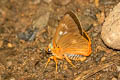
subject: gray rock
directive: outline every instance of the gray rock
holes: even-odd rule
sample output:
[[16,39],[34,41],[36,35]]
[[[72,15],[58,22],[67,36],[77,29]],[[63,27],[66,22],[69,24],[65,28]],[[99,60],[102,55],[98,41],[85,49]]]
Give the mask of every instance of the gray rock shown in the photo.
[[36,27],[40,29],[41,31],[48,23],[48,22],[50,14],[48,11],[47,13],[46,13],[38,18],[38,19],[33,22],[33,27]]
[[114,49],[116,49],[120,50],[120,3],[118,3],[117,6],[114,7],[114,8],[110,13],[105,20],[104,25],[103,23],[102,29],[101,36],[105,44],[110,47]]

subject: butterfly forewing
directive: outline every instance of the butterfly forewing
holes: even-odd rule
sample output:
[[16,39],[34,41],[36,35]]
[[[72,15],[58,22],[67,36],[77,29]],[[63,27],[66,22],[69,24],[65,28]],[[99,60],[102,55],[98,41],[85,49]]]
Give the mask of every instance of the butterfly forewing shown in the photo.
[[53,40],[54,40],[57,45],[59,39],[63,36],[69,33],[75,33],[73,32],[79,33],[80,32],[77,25],[69,14],[66,14],[62,20],[60,22],[56,30],[56,33]]

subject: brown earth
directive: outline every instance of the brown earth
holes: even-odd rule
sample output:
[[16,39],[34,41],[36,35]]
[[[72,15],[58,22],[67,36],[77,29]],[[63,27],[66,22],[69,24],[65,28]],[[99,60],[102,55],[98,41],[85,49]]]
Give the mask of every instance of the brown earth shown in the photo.
[[[0,0],[0,80],[120,80],[120,51],[114,50],[107,47],[106,46],[101,39],[100,35],[101,33],[101,28],[105,18],[113,8],[120,0],[100,0],[99,3],[95,0],[41,0]],[[45,49],[51,40],[60,19],[64,16],[65,12],[70,11],[70,10],[74,11],[78,16],[84,29],[86,30],[90,37],[92,42],[92,53],[86,60],[82,62],[78,61],[72,61],[73,63],[77,68],[73,68],[66,60],[59,60],[58,63],[58,72],[56,72],[55,67],[55,62],[51,61],[48,65],[46,69],[45,68],[45,64],[47,60],[51,55],[52,54],[46,54]],[[32,34],[33,37],[31,37]]]

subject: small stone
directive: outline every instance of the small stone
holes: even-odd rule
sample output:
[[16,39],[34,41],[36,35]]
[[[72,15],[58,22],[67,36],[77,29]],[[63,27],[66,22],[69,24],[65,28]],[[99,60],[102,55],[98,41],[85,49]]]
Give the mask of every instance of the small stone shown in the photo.
[[12,65],[12,61],[8,61],[7,64],[8,68],[9,67]]
[[45,42],[47,41],[41,36],[40,38],[40,42],[44,43]]
[[112,52],[113,55],[116,55],[118,53],[116,52]]
[[99,7],[99,0],[95,0],[95,6],[98,7]]
[[106,51],[100,51],[99,54],[98,52],[96,56],[94,56],[95,61],[98,63],[98,62],[102,60],[100,59],[104,56],[105,52]]
[[91,0],[74,0],[76,5],[80,5],[82,7],[86,7],[87,4],[87,7],[90,3],[88,2]]
[[2,39],[1,41],[0,39],[0,49],[2,47],[3,43]]
[[64,70],[67,70],[68,68],[67,64],[64,64],[63,67]]
[[117,71],[120,72],[120,66],[117,66]]
[[22,32],[17,35],[19,39],[21,39],[27,41],[34,41],[36,37],[36,35],[38,31],[38,29],[37,28],[33,29],[29,28],[28,29],[27,28],[25,32]]
[[32,0],[31,4],[40,4],[41,0]]
[[36,27],[40,29],[41,31],[48,23],[48,22],[50,14],[48,11],[47,13],[46,13],[38,18],[38,19],[33,22],[33,27]]
[[118,3],[117,6],[114,7],[113,11],[110,12],[110,13],[105,20],[104,25],[103,23],[102,29],[101,36],[105,44],[111,48],[120,50],[120,13],[119,15],[120,11],[120,3]]
[[70,0],[54,0],[54,1],[56,4],[64,6],[70,3],[72,1]]
[[0,80],[2,80],[1,74],[0,76]]
[[81,58],[80,59],[81,62],[86,60],[86,57],[83,57]]
[[93,33],[92,36],[95,37],[99,34],[97,33]]
[[95,1],[93,0],[89,0],[90,3],[93,3]]
[[102,62],[105,61],[106,57],[102,57],[101,60]]
[[14,46],[10,43],[9,42],[7,46],[10,48],[12,48]]
[[103,23],[105,19],[105,15],[104,12],[102,12],[97,14],[96,15],[97,19],[99,24],[102,24]]
[[118,79],[114,77],[113,79],[112,77],[112,80],[116,80]]
[[120,80],[120,74],[119,72],[118,79],[119,80]]
[[60,0],[62,5],[66,5],[72,1],[70,0]]
[[17,80],[13,77],[11,77],[10,80]]
[[48,3],[52,2],[52,0],[42,0],[47,3]]

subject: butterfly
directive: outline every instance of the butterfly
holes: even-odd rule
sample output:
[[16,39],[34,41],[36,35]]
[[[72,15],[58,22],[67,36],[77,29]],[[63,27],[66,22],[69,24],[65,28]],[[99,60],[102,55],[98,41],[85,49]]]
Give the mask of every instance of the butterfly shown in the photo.
[[57,29],[56,27],[56,31],[53,37],[52,42],[48,45],[47,52],[50,53],[48,52],[52,53],[52,56],[48,58],[48,60],[45,67],[45,69],[52,58],[55,61],[56,65],[56,72],[57,70],[57,66],[58,62],[57,59],[65,59],[74,67],[76,67],[72,64],[71,60],[81,60],[81,59],[85,57],[83,56],[88,56],[90,55],[92,50],[91,49],[91,41],[89,37],[86,32],[82,29],[80,22],[76,15],[71,11],[69,12],[67,12],[64,16],[59,23]]

